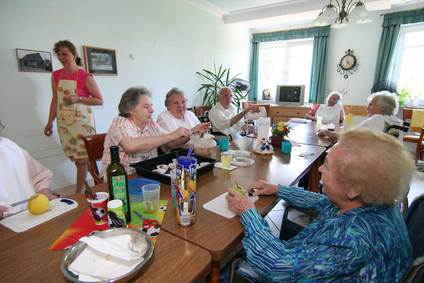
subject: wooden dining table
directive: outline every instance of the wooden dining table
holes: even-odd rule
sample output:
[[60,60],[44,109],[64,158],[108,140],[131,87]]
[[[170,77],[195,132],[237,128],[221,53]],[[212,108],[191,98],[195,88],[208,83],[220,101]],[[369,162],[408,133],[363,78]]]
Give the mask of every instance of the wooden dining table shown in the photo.
[[[274,148],[274,154],[270,156],[250,153],[255,162],[252,166],[240,167],[231,171],[216,168],[198,177],[197,182],[198,201],[197,222],[185,228],[177,224],[170,185],[161,183],[161,199],[168,199],[168,208],[164,218],[155,251],[154,260],[148,269],[136,278],[136,281],[151,282],[167,281],[180,282],[194,282],[200,280],[209,274],[209,282],[219,282],[219,273],[222,266],[240,249],[244,231],[238,216],[228,219],[203,209],[204,204],[224,193],[236,183],[246,187],[252,182],[260,179],[277,184],[294,185],[308,172],[311,176],[319,176],[318,171],[320,160],[326,149],[324,146],[298,143],[293,146],[291,154],[282,154],[279,148]],[[79,215],[87,208],[87,204],[81,195],[75,195],[71,197],[78,201],[79,207],[50,221],[25,232],[17,234],[4,227],[0,227],[0,276],[5,282],[14,281],[46,281],[46,278],[55,281],[63,281],[64,279],[59,268],[61,257],[65,255],[63,251],[51,251],[47,249]],[[273,208],[277,201],[276,196],[260,196],[255,203],[255,207],[260,214],[264,216]],[[232,141],[232,149],[251,151],[254,145],[254,139],[246,138],[240,138]],[[103,183],[95,187],[95,191],[107,191],[107,184]],[[214,151],[211,156],[219,159],[219,151]],[[310,178],[317,182],[320,177]]]
[[[316,122],[309,121],[309,122],[304,123],[290,122],[289,120],[289,125],[291,128],[289,135],[290,140],[294,143],[312,145],[327,147],[331,147],[334,142],[330,139],[326,137],[321,137],[317,135],[318,128]],[[338,127],[335,131],[341,131]]]
[[[170,233],[207,250],[212,256],[212,268],[210,282],[219,282],[219,273],[221,268],[240,248],[244,230],[238,216],[228,219],[203,209],[204,204],[224,193],[237,183],[246,187],[253,181],[262,179],[266,181],[278,184],[295,185],[310,169],[318,172],[317,164],[325,151],[325,147],[301,144],[293,147],[291,154],[282,154],[279,148],[274,149],[274,155],[268,156],[252,154],[251,158],[255,160],[254,166],[240,167],[231,171],[215,168],[197,179],[198,202],[197,221],[192,226],[184,227],[177,224],[174,205],[172,200],[171,189],[169,185],[161,184],[161,198],[168,199],[169,206],[162,225],[162,229]],[[264,216],[272,209],[276,202],[276,196],[261,196],[254,204],[259,213]],[[232,141],[232,149],[251,150],[255,139],[241,138]],[[299,156],[303,154],[307,157]]]
[[[67,282],[62,273],[60,267],[61,260],[66,251],[52,251],[47,248],[63,233],[65,229],[83,213],[88,206],[86,201],[81,194],[70,197],[78,202],[79,206],[75,209],[22,233],[16,233],[0,225],[0,282]],[[150,265],[133,278],[133,282],[169,282],[172,278],[172,282],[201,282],[210,274],[211,266],[211,256],[209,252],[168,232],[161,230],[154,249],[154,256]],[[95,189],[98,190],[107,191],[105,183]]]

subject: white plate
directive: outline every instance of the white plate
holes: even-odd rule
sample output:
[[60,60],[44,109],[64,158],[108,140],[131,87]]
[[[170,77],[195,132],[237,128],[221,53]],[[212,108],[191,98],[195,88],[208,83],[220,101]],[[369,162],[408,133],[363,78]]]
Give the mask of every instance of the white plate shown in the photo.
[[238,166],[244,166],[244,167],[253,165],[255,163],[254,159],[243,157],[234,157],[232,160],[232,164]]

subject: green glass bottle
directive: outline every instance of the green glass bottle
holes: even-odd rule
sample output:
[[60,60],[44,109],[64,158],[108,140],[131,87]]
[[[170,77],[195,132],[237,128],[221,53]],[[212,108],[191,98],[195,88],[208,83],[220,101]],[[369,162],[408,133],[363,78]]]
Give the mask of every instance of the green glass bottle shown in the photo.
[[128,180],[125,168],[120,162],[119,150],[119,146],[110,146],[111,163],[107,166],[107,177],[109,189],[110,200],[118,199],[122,200],[125,217],[128,224],[131,219],[129,195],[128,190]]

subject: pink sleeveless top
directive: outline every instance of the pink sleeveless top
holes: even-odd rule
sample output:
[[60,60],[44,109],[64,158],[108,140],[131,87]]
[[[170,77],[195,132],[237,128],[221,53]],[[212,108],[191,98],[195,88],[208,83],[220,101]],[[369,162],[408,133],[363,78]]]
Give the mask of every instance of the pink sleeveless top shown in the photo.
[[[78,96],[85,97],[90,97],[90,94],[86,86],[86,82],[88,77],[90,74],[84,70],[80,68],[79,67],[78,71],[77,92]],[[67,73],[62,67],[62,69],[54,71],[53,73],[53,77],[56,87],[58,84],[59,80],[63,79],[66,80],[76,80],[77,78],[77,72],[71,73]]]

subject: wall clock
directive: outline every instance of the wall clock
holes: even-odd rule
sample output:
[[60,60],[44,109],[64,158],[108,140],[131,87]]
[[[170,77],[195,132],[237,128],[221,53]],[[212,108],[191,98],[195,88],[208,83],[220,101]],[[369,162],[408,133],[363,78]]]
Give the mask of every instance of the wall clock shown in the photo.
[[345,79],[346,79],[356,71],[358,67],[358,61],[356,57],[353,53],[353,50],[349,49],[345,51],[345,55],[341,57],[339,64],[337,65],[337,69],[338,73],[342,74]]

